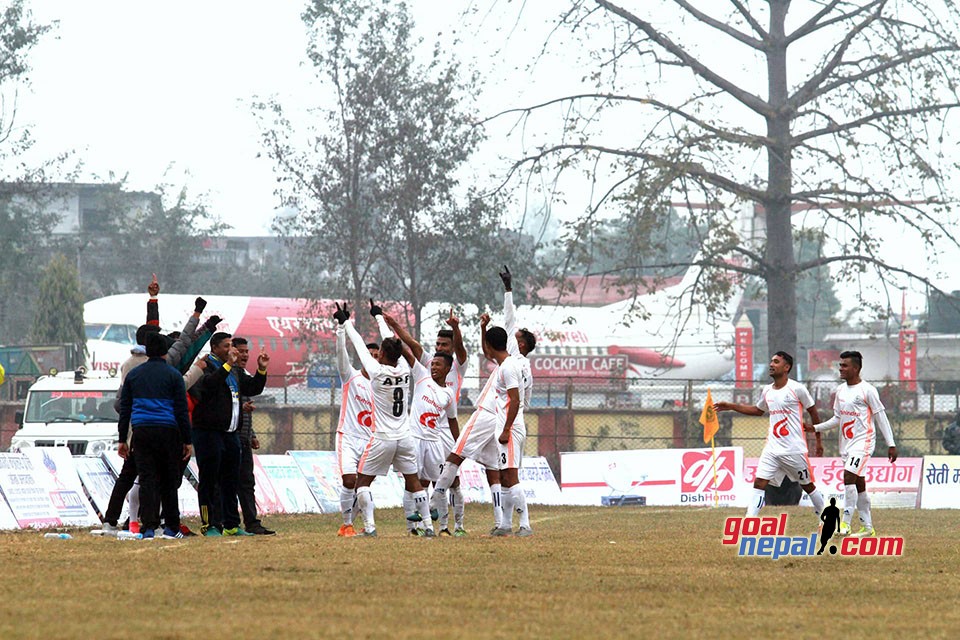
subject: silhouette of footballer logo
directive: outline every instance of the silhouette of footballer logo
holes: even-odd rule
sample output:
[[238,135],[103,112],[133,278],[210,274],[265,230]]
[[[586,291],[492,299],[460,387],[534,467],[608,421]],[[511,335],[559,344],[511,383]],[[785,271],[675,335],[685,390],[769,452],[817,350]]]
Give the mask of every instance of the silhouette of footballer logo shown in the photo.
[[[839,528],[841,516],[840,510],[836,505],[836,498],[830,497],[830,506],[824,508],[820,516],[822,524],[820,535],[821,545],[816,555],[822,555],[827,543]],[[835,545],[831,545],[830,550],[830,554],[836,554],[837,550]]]

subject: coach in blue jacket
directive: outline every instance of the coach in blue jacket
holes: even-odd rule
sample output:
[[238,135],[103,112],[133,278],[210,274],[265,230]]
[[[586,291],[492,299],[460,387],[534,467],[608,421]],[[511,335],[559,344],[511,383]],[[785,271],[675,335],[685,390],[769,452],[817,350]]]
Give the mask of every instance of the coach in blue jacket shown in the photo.
[[[164,358],[168,349],[166,340],[156,332],[145,336],[145,350],[149,359],[129,372],[122,387],[119,417],[119,454],[124,458],[133,454],[140,477],[141,519],[143,538],[153,538],[160,523],[160,504],[162,501],[165,523],[163,538],[182,538],[180,531],[178,492],[181,460],[189,459],[192,452],[190,423],[184,381],[179,371],[168,364]],[[126,444],[128,430],[132,427],[133,433],[130,447]]]

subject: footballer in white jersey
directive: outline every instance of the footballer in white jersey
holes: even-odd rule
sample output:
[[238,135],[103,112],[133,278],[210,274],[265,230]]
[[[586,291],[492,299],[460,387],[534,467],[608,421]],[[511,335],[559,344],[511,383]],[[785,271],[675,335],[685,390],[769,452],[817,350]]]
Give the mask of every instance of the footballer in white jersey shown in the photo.
[[[803,412],[807,411],[815,423],[820,420],[812,397],[804,386],[788,377],[793,365],[793,357],[785,352],[779,351],[771,359],[769,370],[773,383],[764,387],[759,400],[755,406],[725,402],[714,403],[716,411],[735,411],[742,414],[756,416],[769,415],[769,428],[766,442],[757,467],[753,495],[748,506],[747,517],[755,517],[764,504],[766,487],[770,483],[777,487],[784,476],[799,483],[813,503],[815,513],[818,517],[825,507],[822,493],[816,488],[809,463],[803,425]],[[818,449],[822,448],[819,435],[817,441]]]
[[[404,476],[405,484],[404,503],[407,518],[416,517],[425,522],[423,534],[431,537],[435,535],[430,520],[429,501],[417,475],[417,444],[410,431],[407,415],[411,365],[414,361],[413,355],[404,349],[399,339],[391,336],[382,339],[378,358],[373,358],[349,318],[349,312],[338,305],[335,319],[342,324],[370,380],[373,398],[373,418],[372,433],[358,462],[357,501],[363,513],[365,526],[363,536],[376,536],[373,499],[370,487],[376,476],[388,474],[391,465]],[[370,314],[376,319],[382,335],[390,333],[382,316],[382,309],[371,300]]]
[[[887,456],[891,464],[896,461],[898,455],[891,428],[878,393],[875,387],[861,379],[862,355],[856,351],[846,351],[840,354],[839,373],[843,381],[836,389],[833,406],[834,415],[830,420],[804,428],[819,433],[830,428],[839,428],[839,451],[844,463],[844,508],[839,530],[840,535],[852,535],[860,537],[875,535],[865,477],[867,462],[874,451],[876,443],[876,429],[880,429],[888,447]],[[855,509],[860,512],[861,526],[859,532],[853,533],[850,526]]]
[[[460,391],[463,387],[463,371],[467,361],[467,351],[463,344],[463,337],[460,331],[460,319],[453,315],[453,308],[445,323],[451,328],[438,330],[435,355],[431,355],[392,317],[385,317],[386,321],[424,367],[430,369],[433,376],[437,358],[445,359],[448,355],[451,363],[446,374],[446,385],[453,393],[454,406],[460,401]],[[420,440],[420,468],[428,474],[420,479],[435,481],[432,470],[441,468],[446,457],[450,453],[459,434],[457,429],[438,428],[436,432],[440,439],[439,445],[431,441]],[[463,526],[464,507],[463,494],[460,490],[460,479],[458,475],[451,488],[449,505],[439,507],[440,535],[463,536],[467,533]],[[446,526],[452,512],[457,527],[452,533]],[[435,458],[442,453],[439,463]],[[456,419],[450,425],[456,424]]]
[[[433,483],[439,478],[444,463],[452,448],[447,443],[454,437],[459,435],[457,420],[457,403],[453,389],[446,386],[446,377],[453,358],[448,354],[438,353],[434,358],[429,371],[420,362],[415,362],[412,369],[414,380],[413,398],[411,402],[410,422],[412,430],[419,441],[418,462],[421,484]],[[448,437],[442,437],[445,431]]]

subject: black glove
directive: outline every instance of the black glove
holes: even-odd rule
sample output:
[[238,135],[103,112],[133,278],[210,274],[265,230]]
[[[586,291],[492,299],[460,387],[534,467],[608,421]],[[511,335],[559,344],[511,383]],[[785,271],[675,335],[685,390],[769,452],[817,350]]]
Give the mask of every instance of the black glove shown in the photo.
[[505,288],[505,291],[512,291],[512,275],[510,272],[508,267],[504,264],[503,271],[499,272],[499,276],[501,279]]
[[211,334],[216,332],[217,325],[223,321],[222,318],[216,315],[212,315],[205,321],[204,326]]
[[207,301],[201,297],[197,297],[195,301],[195,306],[194,313],[201,314],[207,305]]
[[350,317],[350,313],[347,307],[346,301],[344,302],[342,308],[339,303],[335,303],[337,311],[333,315],[334,319],[339,323],[337,324],[343,325]]
[[383,310],[379,305],[375,304],[372,298],[370,300],[370,315],[375,317],[375,316],[383,314]]

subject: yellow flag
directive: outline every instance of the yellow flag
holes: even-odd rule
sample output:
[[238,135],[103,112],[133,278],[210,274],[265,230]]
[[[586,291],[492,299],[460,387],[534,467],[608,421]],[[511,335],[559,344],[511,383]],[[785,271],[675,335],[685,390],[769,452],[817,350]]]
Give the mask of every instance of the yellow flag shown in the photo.
[[713,405],[712,395],[708,387],[706,401],[700,417],[699,422],[704,426],[704,443],[710,442],[719,429],[719,423],[717,415]]

